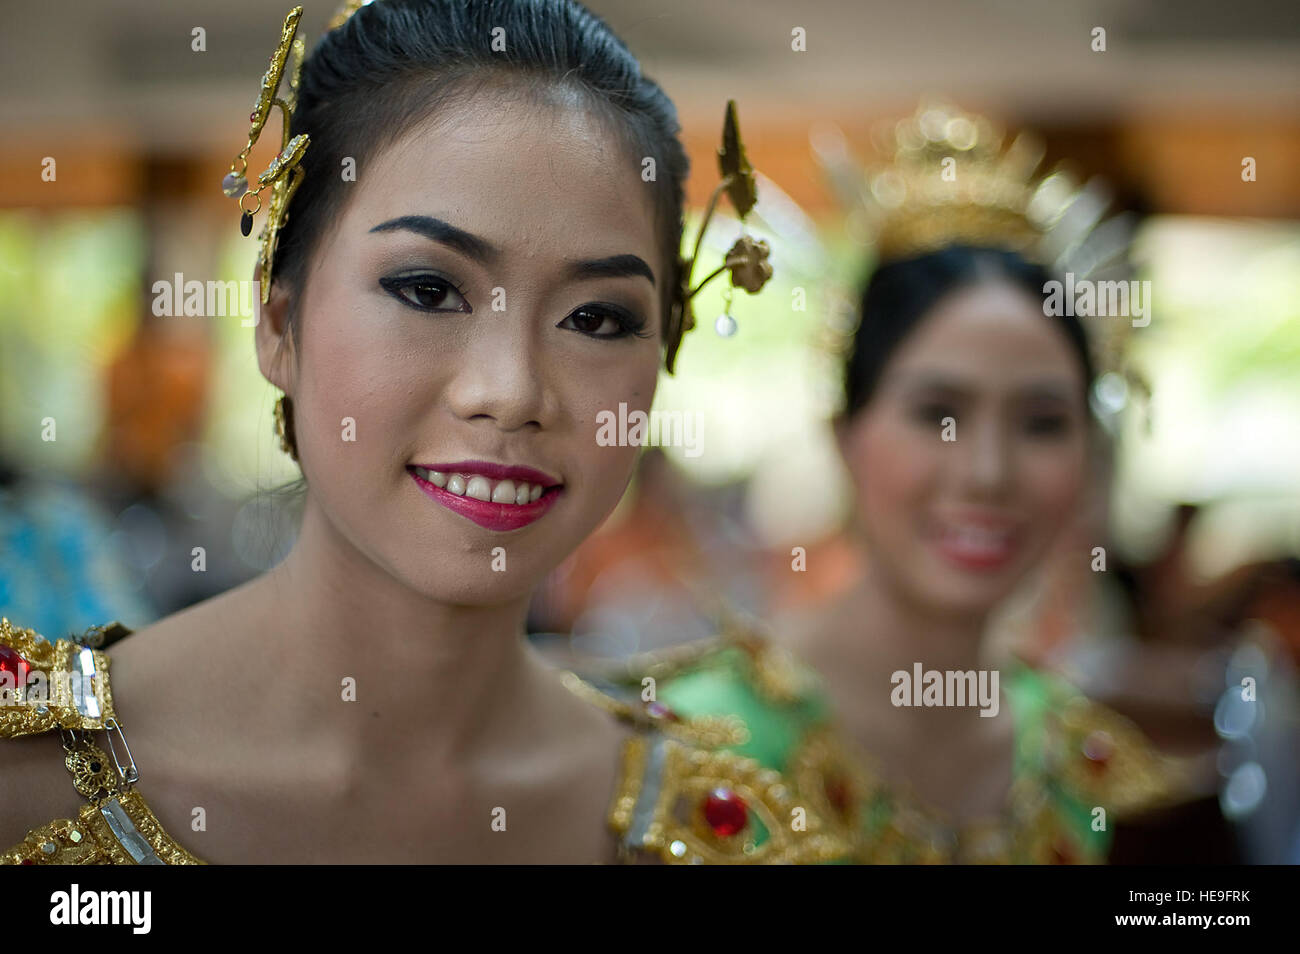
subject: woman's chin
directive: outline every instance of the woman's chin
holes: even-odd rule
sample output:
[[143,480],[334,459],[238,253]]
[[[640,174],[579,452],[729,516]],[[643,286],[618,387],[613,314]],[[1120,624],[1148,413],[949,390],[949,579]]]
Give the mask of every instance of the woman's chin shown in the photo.
[[494,570],[487,566],[480,569],[461,569],[452,573],[442,572],[420,575],[407,579],[407,585],[432,601],[450,605],[483,608],[510,603],[529,598],[541,579],[534,574],[508,570]]
[[1003,572],[997,573],[948,567],[937,567],[918,580],[915,589],[922,604],[948,616],[985,616],[992,612],[1014,593],[1023,575],[1017,568],[1009,567]]

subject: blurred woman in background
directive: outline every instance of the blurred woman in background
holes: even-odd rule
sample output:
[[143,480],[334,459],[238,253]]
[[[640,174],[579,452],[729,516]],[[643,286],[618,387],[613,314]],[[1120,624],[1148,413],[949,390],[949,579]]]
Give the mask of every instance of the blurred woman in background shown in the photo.
[[[860,861],[1084,863],[1106,858],[1116,817],[1175,796],[1181,772],[1152,749],[1135,726],[1054,678],[1019,664],[991,669],[985,640],[991,622],[1080,513],[1099,435],[1089,413],[1095,363],[1080,318],[1057,313],[1044,301],[1054,275],[1039,263],[1043,222],[1057,219],[1034,204],[1038,186],[1015,147],[1004,154],[974,120],[932,110],[901,126],[895,164],[869,183],[880,202],[876,239],[880,260],[866,287],[845,368],[845,408],[835,423],[837,442],[854,487],[853,522],[865,567],[845,593],[781,632],[780,643],[821,675],[820,687],[804,676],[786,680],[786,699],[771,691],[774,648],[732,652],[729,665],[701,658],[670,672],[659,697],[682,713],[735,711],[751,722],[756,738],[745,751],[821,788],[818,804],[855,834]],[[788,657],[780,669],[798,674]]]

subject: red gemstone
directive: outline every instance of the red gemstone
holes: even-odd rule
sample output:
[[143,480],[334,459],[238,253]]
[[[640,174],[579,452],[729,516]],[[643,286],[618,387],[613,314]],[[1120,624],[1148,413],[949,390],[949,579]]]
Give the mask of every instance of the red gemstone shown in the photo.
[[744,800],[734,792],[725,788],[716,788],[705,799],[704,810],[705,819],[716,834],[720,836],[731,836],[742,830],[746,826],[748,813]]
[[258,112],[254,111],[250,113],[250,122],[256,122],[257,113]]
[[851,804],[851,797],[849,787],[845,779],[841,776],[828,776],[825,780],[824,786],[829,802],[840,815],[848,815]]
[[0,671],[11,673],[14,688],[25,688],[31,667],[25,658],[14,650],[6,646],[0,645]]

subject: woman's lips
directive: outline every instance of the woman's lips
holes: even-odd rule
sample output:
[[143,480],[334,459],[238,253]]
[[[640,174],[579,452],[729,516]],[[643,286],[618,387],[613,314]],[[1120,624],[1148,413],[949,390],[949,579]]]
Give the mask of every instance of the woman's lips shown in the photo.
[[1018,535],[1008,527],[994,527],[963,523],[945,523],[936,527],[932,538],[936,550],[946,561],[963,569],[977,571],[989,571],[1001,569],[1010,563],[1015,554],[1018,544]]
[[444,470],[412,465],[406,469],[420,489],[437,503],[487,529],[500,532],[518,529],[533,523],[547,512],[563,492],[565,488],[543,472],[523,467],[510,467],[482,462],[463,462],[453,465],[436,465]]

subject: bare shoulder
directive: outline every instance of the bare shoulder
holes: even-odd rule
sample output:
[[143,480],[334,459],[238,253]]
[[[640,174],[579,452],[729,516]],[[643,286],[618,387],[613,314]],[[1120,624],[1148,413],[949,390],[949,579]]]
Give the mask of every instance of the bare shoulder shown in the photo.
[[135,632],[114,646],[110,655],[114,671],[124,666],[144,668],[148,667],[163,668],[196,656],[203,656],[206,647],[219,646],[221,634],[248,625],[251,617],[250,608],[258,581],[254,580],[168,616]]
[[190,772],[193,754],[201,752],[212,758],[218,754],[214,747],[221,741],[219,712],[232,678],[238,678],[239,660],[232,633],[247,633],[253,627],[252,589],[248,583],[167,617],[127,637],[111,648],[109,666],[115,706],[143,778],[182,778]]

